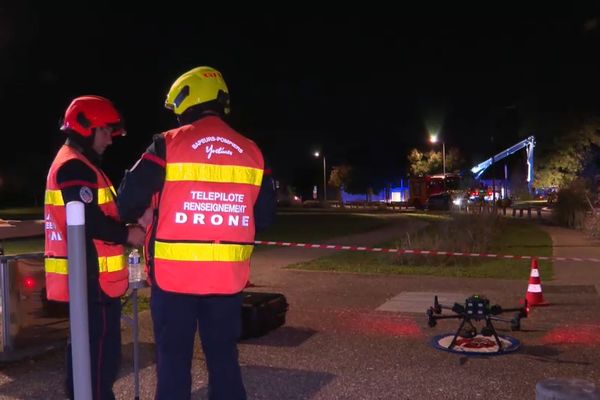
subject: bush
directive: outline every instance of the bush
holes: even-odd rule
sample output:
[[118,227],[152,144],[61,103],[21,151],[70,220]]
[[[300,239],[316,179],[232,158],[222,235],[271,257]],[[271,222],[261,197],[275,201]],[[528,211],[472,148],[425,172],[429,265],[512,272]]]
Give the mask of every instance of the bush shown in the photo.
[[584,231],[590,236],[596,239],[600,238],[600,213],[596,210],[592,213],[586,213],[584,224]]
[[[433,224],[412,236],[408,236],[397,244],[398,248],[422,249],[468,253],[489,253],[495,236],[502,231],[502,221],[499,216],[491,214],[476,214],[472,215],[458,214],[451,219]],[[452,265],[458,263],[462,264],[476,262],[481,262],[472,258],[431,256],[417,257],[409,255],[398,255],[397,263],[401,265]]]
[[509,207],[512,205],[512,201],[510,198],[507,198],[503,199],[498,199],[497,202],[497,207]]
[[587,198],[587,194],[584,182],[580,180],[576,180],[566,187],[559,190],[553,213],[555,221],[560,225],[570,228],[578,229],[583,228],[586,214],[590,207]]

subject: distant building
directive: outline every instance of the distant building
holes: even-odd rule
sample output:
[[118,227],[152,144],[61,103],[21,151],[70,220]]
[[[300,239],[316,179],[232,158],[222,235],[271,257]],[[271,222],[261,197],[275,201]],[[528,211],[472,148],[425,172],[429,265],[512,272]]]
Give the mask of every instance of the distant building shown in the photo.
[[391,185],[377,193],[369,195],[367,193],[353,194],[347,193],[342,187],[341,192],[341,199],[343,203],[366,201],[377,202],[397,202],[408,201],[409,195],[409,189],[405,180],[401,180],[399,185]]

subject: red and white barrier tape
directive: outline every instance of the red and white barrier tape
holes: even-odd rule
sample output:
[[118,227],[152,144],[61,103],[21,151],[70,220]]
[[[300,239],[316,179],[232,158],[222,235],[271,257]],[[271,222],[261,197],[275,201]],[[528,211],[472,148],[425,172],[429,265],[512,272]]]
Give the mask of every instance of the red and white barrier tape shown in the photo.
[[257,245],[262,245],[286,247],[294,247],[314,249],[342,250],[353,251],[391,253],[417,255],[444,256],[475,257],[503,259],[528,260],[534,259],[541,260],[564,261],[591,262],[600,263],[600,259],[596,258],[572,257],[542,256],[516,255],[497,254],[485,253],[472,253],[428,250],[402,249],[392,248],[385,248],[341,245],[323,244],[314,244],[268,241],[258,240],[254,242]]

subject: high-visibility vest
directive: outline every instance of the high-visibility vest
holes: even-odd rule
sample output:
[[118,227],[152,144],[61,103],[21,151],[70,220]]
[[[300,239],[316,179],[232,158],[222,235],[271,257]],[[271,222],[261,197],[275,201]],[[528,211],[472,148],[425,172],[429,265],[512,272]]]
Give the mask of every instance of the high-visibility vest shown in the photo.
[[162,290],[191,294],[232,294],[243,290],[249,276],[249,265],[253,247],[255,228],[253,208],[259,193],[264,169],[262,153],[254,142],[237,133],[218,117],[208,116],[195,122],[164,133],[166,149],[165,181],[158,203],[158,218],[153,246],[153,265],[155,282]]
[[[82,201],[87,202],[96,201],[104,214],[117,220],[119,219],[118,212],[115,201],[115,192],[111,182],[101,171],[84,157],[81,153],[69,146],[63,145],[57,154],[51,166],[47,179],[44,213],[45,217],[45,265],[47,298],[50,300],[69,301],[68,281],[66,208],[62,195],[61,189],[56,180],[58,171],[62,165],[73,159],[80,160],[90,167],[97,175],[97,199],[93,199],[91,189],[84,185],[80,192]],[[100,286],[104,293],[113,298],[122,296],[128,288],[128,272],[123,246],[92,239],[98,256],[99,280]]]

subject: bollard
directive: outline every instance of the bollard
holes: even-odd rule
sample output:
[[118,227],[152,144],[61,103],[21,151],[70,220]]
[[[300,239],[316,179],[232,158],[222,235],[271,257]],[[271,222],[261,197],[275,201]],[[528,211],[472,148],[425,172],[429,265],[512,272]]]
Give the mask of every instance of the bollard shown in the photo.
[[78,400],[92,400],[88,317],[87,298],[87,278],[84,203],[77,201],[73,201],[66,204],[68,259],[69,302],[70,322],[70,332],[72,351],[72,366],[74,397]]
[[536,400],[600,400],[600,394],[593,383],[582,379],[571,379],[549,378],[541,381],[536,384]]

